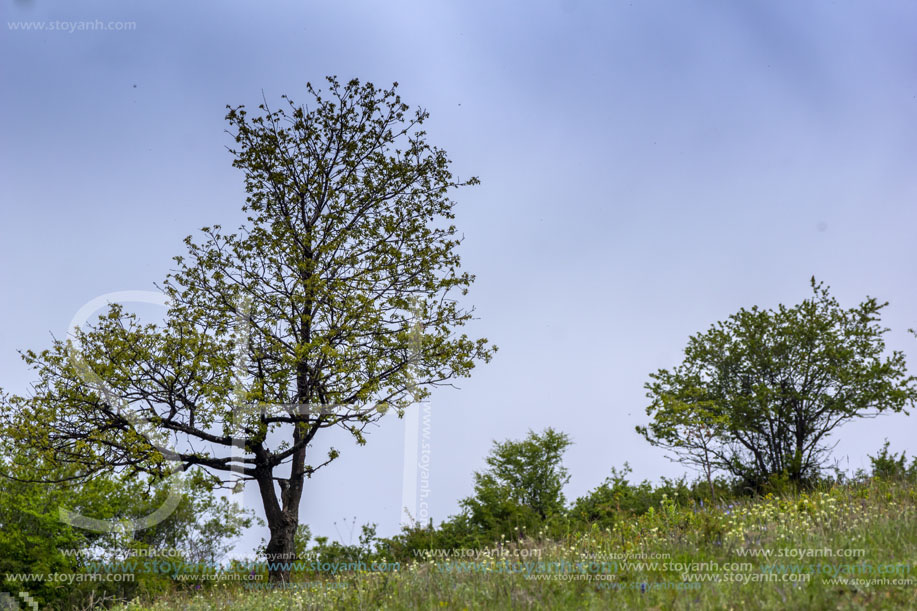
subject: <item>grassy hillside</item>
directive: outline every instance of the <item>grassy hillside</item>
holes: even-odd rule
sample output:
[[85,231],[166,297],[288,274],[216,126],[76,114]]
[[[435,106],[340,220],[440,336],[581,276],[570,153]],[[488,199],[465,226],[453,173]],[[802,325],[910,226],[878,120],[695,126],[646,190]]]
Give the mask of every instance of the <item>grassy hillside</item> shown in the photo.
[[120,609],[152,611],[210,609],[260,610],[313,609],[530,609],[544,608],[773,609],[917,609],[917,487],[911,483],[871,479],[854,484],[833,486],[806,493],[774,494],[712,507],[665,497],[648,511],[604,529],[594,525],[590,530],[549,538],[543,532],[521,533],[515,541],[503,540],[490,549],[433,549],[414,553],[412,561],[380,558],[378,563],[349,566],[303,561],[289,590],[270,590],[257,571],[243,582],[209,581],[198,590],[176,592],[150,600],[136,599]]

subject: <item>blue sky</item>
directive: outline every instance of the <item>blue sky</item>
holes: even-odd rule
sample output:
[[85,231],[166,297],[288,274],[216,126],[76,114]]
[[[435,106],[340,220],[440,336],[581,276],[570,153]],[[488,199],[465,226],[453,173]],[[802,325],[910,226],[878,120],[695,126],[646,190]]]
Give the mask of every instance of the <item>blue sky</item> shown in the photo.
[[[0,388],[24,392],[31,377],[14,351],[48,346],[51,334],[61,337],[80,306],[109,291],[152,290],[184,248],[181,239],[205,224],[237,225],[243,193],[241,175],[230,166],[224,106],[306,97],[305,84],[332,74],[386,85],[398,80],[404,101],[430,110],[429,139],[449,152],[458,176],[479,175],[483,184],[456,195],[465,268],[479,278],[469,296],[480,317],[473,329],[501,346],[497,357],[456,390],[443,389],[432,396],[430,506],[437,521],[455,512],[492,442],[551,426],[571,434],[569,498],[583,494],[627,460],[641,479],[683,472],[633,432],[645,419],[644,383],[651,371],[676,364],[688,337],[744,306],[794,304],[807,296],[810,275],[828,282],[843,305],[854,306],[868,294],[892,302],[885,314],[889,345],[917,360],[917,342],[904,331],[917,324],[915,221],[917,188],[917,4],[910,2],[745,1],[541,2],[170,2],[3,0],[0,30],[0,261]],[[334,527],[346,516],[379,523],[382,535],[396,532],[401,505],[403,424],[392,419],[373,432],[366,447],[342,445],[343,458],[308,482],[301,518],[316,532],[349,542],[348,529]],[[840,432],[835,456],[854,469],[888,437],[894,448],[914,451],[916,421],[899,415],[856,423]],[[255,545],[265,532],[255,529],[240,544],[240,552]],[[254,489],[241,500],[261,512]],[[109,30],[77,29],[98,20]]]

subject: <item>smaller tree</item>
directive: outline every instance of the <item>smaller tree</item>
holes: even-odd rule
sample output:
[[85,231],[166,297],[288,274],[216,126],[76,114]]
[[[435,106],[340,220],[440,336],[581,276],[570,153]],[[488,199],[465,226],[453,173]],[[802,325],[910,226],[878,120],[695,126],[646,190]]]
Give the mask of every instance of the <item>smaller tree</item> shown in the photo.
[[744,309],[689,339],[683,363],[672,370],[659,369],[646,385],[651,423],[636,429],[652,444],[671,450],[680,461],[701,466],[711,483],[713,471],[723,470],[757,489],[775,475],[785,476],[794,483],[803,483],[818,475],[829,452],[828,438],[842,424],[857,418],[873,417],[882,413],[903,411],[917,400],[916,377],[908,376],[904,354],[897,350],[885,357],[884,334],[889,330],[878,324],[881,310],[888,305],[870,297],[853,309],[842,309],[824,284],[811,279],[812,297],[793,307],[779,306],[776,310]]
[[515,441],[495,442],[490,454],[485,460],[488,470],[474,473],[474,495],[461,501],[462,507],[468,512],[471,524],[490,536],[511,533],[514,528],[533,527],[564,511],[566,502],[562,489],[570,478],[567,470],[562,465],[563,452],[572,443],[566,434],[548,428],[539,435],[530,430],[525,440]]

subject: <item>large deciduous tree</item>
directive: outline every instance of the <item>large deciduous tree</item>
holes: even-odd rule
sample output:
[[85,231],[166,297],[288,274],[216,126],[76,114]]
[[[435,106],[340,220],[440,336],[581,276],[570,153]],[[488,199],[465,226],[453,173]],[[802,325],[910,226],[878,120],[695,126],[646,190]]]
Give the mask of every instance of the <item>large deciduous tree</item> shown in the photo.
[[[292,558],[304,480],[339,454],[312,456],[311,444],[320,431],[340,426],[364,444],[364,429],[390,410],[401,414],[410,403],[423,399],[433,387],[470,374],[476,362],[489,361],[496,347],[458,332],[473,314],[454,299],[465,294],[474,277],[461,270],[451,191],[478,181],[453,178],[446,152],[429,144],[421,127],[428,115],[424,110],[411,111],[396,92],[353,80],[344,84],[331,77],[326,92],[309,85],[310,105],[299,106],[286,97],[276,111],[263,104],[252,115],[243,107],[227,107],[235,167],[244,172],[247,223],[231,234],[218,226],[204,227],[202,239],[186,238],[187,251],[161,286],[170,301],[162,324],[142,324],[118,305],[77,333],[78,356],[67,342],[56,341],[48,351],[23,355],[40,377],[30,397],[7,397],[4,407],[11,434],[61,461],[80,464],[83,476],[122,466],[161,474],[172,459],[184,469],[204,468],[226,485],[249,479],[257,484],[270,530],[267,558]],[[289,580],[289,570],[273,569],[271,579]]]
[[827,287],[811,278],[812,296],[794,307],[779,306],[776,310],[744,309],[689,339],[683,362],[672,370],[657,370],[646,385],[650,423],[637,429],[650,443],[670,450],[682,461],[700,466],[709,478],[711,470],[723,470],[757,488],[773,476],[780,475],[802,484],[819,473],[830,450],[829,437],[842,424],[856,418],[872,417],[885,412],[902,412],[917,399],[916,377],[908,375],[904,354],[896,350],[887,356],[883,336],[888,330],[879,324],[881,310],[887,305],[869,297],[857,307],[844,310],[830,294]]

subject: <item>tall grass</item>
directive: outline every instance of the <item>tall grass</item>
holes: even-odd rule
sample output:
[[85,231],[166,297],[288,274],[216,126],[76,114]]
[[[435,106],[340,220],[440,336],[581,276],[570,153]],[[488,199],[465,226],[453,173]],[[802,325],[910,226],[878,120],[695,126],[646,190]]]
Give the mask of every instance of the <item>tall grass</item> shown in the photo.
[[520,533],[516,540],[502,540],[477,558],[468,550],[432,550],[400,565],[398,571],[358,570],[330,574],[321,570],[297,573],[289,590],[249,589],[253,584],[225,583],[193,592],[178,592],[150,600],[137,599],[120,607],[123,611],[153,611],[227,609],[246,611],[301,609],[793,609],[917,609],[917,486],[904,480],[872,480],[800,493],[788,492],[704,507],[664,496],[651,510],[603,529],[595,525],[585,531],[550,537],[543,532]]

